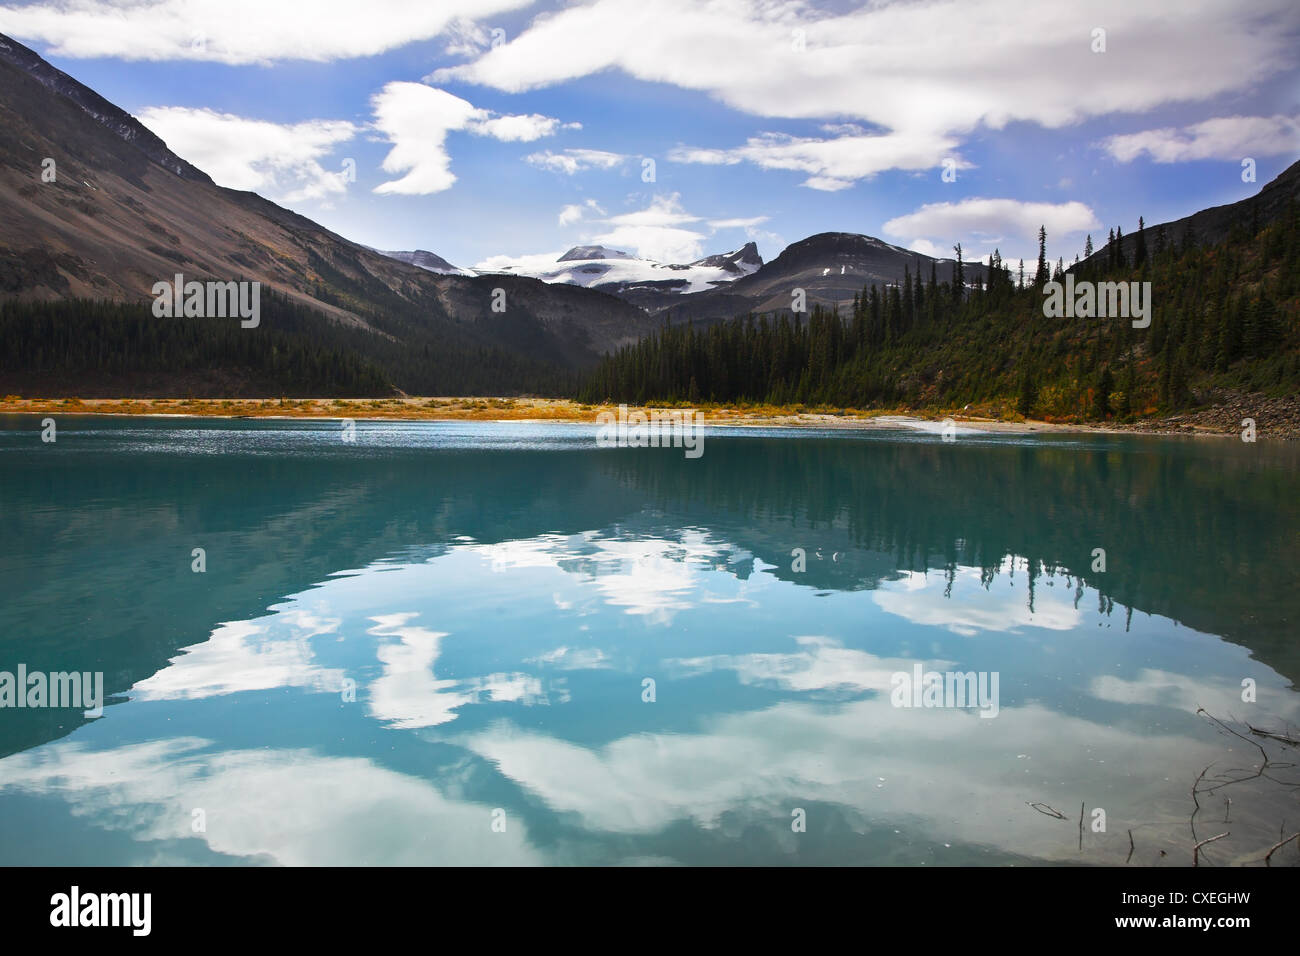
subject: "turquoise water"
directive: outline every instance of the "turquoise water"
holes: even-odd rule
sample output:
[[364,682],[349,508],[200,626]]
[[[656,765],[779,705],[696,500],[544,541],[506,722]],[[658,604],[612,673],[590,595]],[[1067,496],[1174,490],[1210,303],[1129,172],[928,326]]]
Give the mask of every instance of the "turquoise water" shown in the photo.
[[[0,428],[0,670],[102,672],[108,702],[98,719],[71,708],[0,708],[0,864],[1059,864],[1188,864],[1195,841],[1231,830],[1201,854],[1215,864],[1254,862],[1300,819],[1286,743],[1259,737],[1267,755],[1209,721],[1198,707],[1251,737],[1245,723],[1282,732],[1300,725],[1297,552],[1300,548],[1299,457],[1293,445],[1119,436],[940,436],[909,431],[854,434],[712,428],[696,461],[676,449],[596,448],[594,426],[483,423],[358,423],[355,442],[342,441],[339,423],[59,417],[56,442],[43,443],[37,418],[8,417]],[[915,668],[997,675],[997,708],[896,706],[896,676]]]

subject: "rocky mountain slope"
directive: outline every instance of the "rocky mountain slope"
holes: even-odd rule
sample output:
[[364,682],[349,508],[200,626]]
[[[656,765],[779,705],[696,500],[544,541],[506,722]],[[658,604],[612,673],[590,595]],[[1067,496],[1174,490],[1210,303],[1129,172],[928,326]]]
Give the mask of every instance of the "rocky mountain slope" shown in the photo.
[[323,322],[367,332],[377,345],[401,341],[411,349],[428,351],[433,362],[450,349],[496,349],[574,369],[586,364],[611,347],[638,339],[654,322],[645,312],[619,299],[586,289],[566,289],[526,277],[510,281],[503,314],[492,307],[505,283],[495,278],[436,273],[419,261],[403,262],[348,240],[253,193],[219,187],[126,113],[10,38],[0,35],[0,222],[0,300],[45,301],[92,298],[149,305],[154,284],[182,273],[187,280],[258,281],[296,306],[308,307]]

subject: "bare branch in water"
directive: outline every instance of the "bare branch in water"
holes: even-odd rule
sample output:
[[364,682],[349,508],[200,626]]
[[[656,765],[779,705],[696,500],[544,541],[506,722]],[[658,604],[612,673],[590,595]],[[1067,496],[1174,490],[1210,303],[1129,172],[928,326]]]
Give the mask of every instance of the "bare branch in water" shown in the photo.
[[1199,866],[1199,851],[1200,847],[1209,843],[1213,842],[1230,835],[1228,831],[1199,842],[1194,846],[1193,853],[1193,867]]

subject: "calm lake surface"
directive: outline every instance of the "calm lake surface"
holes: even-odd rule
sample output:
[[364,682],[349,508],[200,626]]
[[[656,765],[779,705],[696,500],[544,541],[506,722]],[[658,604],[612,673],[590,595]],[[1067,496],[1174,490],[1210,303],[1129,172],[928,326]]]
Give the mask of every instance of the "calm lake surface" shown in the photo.
[[[1193,843],[1228,829],[1232,835],[1202,849],[1202,863],[1251,863],[1300,821],[1296,767],[1265,767],[1258,748],[1197,715],[1199,707],[1249,736],[1245,722],[1280,732],[1300,725],[1297,556],[1300,552],[1300,456],[1292,444],[1118,436],[940,436],[921,432],[833,433],[710,428],[698,460],[677,449],[596,448],[595,426],[474,423],[357,423],[355,442],[342,441],[339,422],[62,418],[49,444],[37,418],[0,418],[0,672],[102,671],[108,702],[97,720],[74,708],[0,708],[0,864],[1062,864],[1190,865]],[[897,677],[927,671],[997,675],[995,706],[896,706]],[[1260,737],[1271,760],[1287,760],[1287,745]],[[1198,816],[1190,791],[1205,767]],[[1272,864],[1300,862],[1291,845]]]

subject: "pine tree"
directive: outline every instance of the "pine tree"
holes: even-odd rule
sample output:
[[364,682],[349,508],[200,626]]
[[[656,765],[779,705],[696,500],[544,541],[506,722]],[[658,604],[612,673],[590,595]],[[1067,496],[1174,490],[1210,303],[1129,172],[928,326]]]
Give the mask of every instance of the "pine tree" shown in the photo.
[[909,328],[914,324],[915,316],[915,306],[910,269],[905,262],[902,297],[902,314],[904,322],[904,328]]
[[1139,216],[1139,231],[1137,235],[1136,244],[1135,259],[1134,263],[1135,267],[1141,268],[1147,260],[1147,249],[1144,231],[1145,227],[1143,218]]
[[1046,258],[1046,237],[1045,226],[1041,225],[1038,236],[1039,248],[1037,268],[1034,279],[1034,285],[1036,289],[1041,289],[1049,280],[1049,271]]
[[1110,368],[1107,364],[1102,370],[1098,377],[1094,398],[1094,405],[1093,412],[1095,417],[1103,420],[1109,417],[1111,411],[1109,402],[1114,383]]
[[1027,362],[1021,378],[1017,408],[1022,417],[1028,418],[1036,401],[1037,395],[1037,388],[1031,367]]
[[1124,387],[1121,401],[1117,413],[1122,419],[1127,419],[1132,416],[1136,408],[1136,391],[1137,385],[1135,363],[1131,351],[1126,365]]

